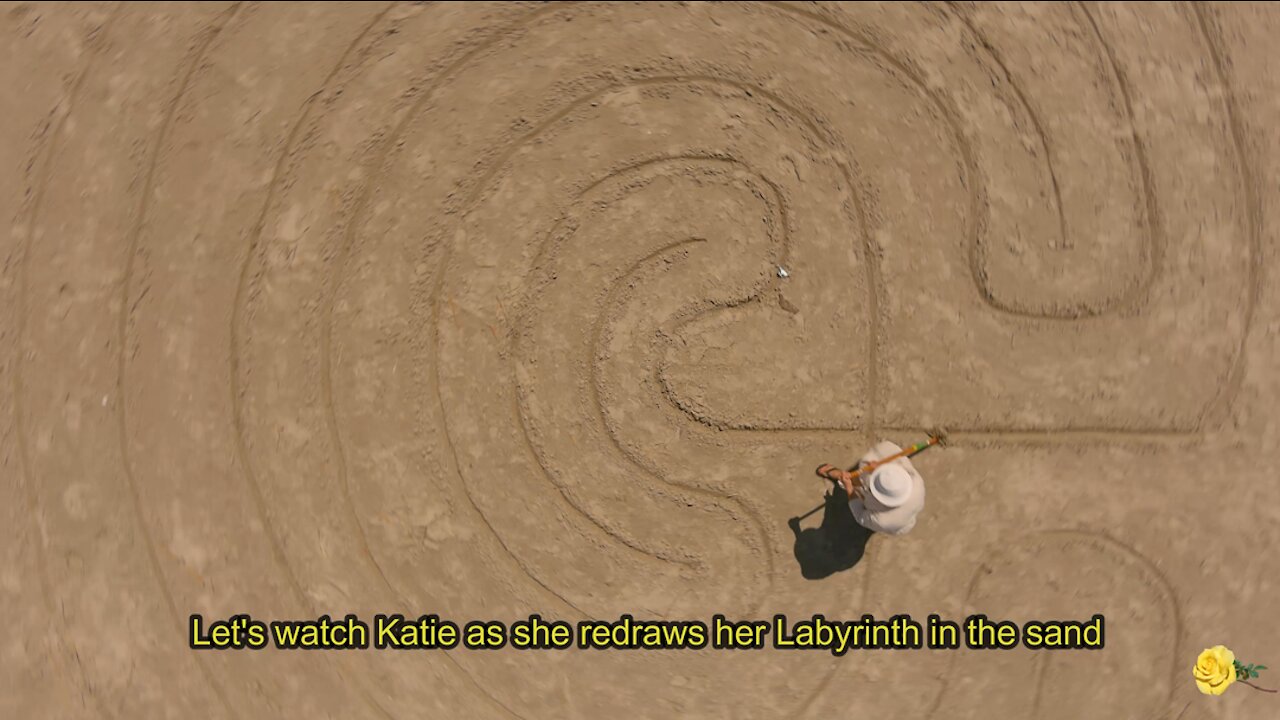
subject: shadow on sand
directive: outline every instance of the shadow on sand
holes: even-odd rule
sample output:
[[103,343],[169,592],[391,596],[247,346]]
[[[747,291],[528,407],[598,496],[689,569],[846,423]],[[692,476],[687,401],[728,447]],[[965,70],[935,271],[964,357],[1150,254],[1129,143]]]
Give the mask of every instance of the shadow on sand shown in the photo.
[[868,539],[873,533],[856,522],[848,507],[848,498],[843,489],[837,486],[826,498],[822,511],[821,524],[817,527],[800,529],[801,517],[791,518],[788,523],[795,537],[794,553],[804,578],[812,580],[822,579],[855,566],[863,557]]

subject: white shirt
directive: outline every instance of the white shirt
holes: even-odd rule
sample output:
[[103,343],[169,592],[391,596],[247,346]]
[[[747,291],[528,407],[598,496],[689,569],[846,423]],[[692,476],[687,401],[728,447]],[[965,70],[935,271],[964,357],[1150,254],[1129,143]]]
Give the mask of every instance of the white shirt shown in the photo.
[[[905,469],[912,478],[911,492],[904,504],[893,508],[886,507],[866,491],[862,500],[855,498],[848,503],[856,522],[873,531],[893,535],[905,535],[915,526],[917,516],[924,506],[925,492],[923,479],[906,457],[892,461]],[[888,441],[881,441],[859,460],[860,464],[873,462],[900,452],[900,447]],[[870,481],[870,474],[859,477],[865,491]]]

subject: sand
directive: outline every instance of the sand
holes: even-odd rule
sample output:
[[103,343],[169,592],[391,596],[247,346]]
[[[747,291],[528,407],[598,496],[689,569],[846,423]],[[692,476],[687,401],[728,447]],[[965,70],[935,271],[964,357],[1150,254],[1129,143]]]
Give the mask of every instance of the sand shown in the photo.
[[[0,716],[40,718],[814,718],[840,716],[951,720],[989,717],[1183,720],[1275,718],[1278,699],[1240,686],[1215,699],[1196,693],[1190,671],[1200,648],[1227,643],[1242,660],[1280,667],[1280,482],[1280,284],[1274,283],[1280,161],[1280,11],[1253,5],[698,3],[535,4],[2,4],[0,15],[0,323]],[[1106,649],[1093,651],[974,650],[544,650],[194,651],[187,646],[190,614],[208,619],[434,614],[450,620],[677,621],[880,618],[1106,619]],[[787,526],[824,498],[818,463],[850,464],[878,439],[912,443],[942,425],[952,443],[918,457],[929,505],[909,536],[866,538],[836,506]]]

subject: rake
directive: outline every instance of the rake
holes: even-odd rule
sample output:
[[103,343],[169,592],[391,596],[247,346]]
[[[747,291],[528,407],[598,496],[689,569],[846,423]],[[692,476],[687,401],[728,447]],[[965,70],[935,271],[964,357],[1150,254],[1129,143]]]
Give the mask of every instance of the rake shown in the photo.
[[[855,480],[871,473],[878,467],[902,458],[910,458],[935,445],[946,445],[946,433],[942,431],[932,432],[927,440],[912,445],[890,456],[865,464],[850,471]],[[824,464],[817,469],[818,475],[838,484],[837,478],[833,476],[834,465]],[[802,520],[806,518],[825,507],[826,503],[823,503],[802,515],[797,519]]]

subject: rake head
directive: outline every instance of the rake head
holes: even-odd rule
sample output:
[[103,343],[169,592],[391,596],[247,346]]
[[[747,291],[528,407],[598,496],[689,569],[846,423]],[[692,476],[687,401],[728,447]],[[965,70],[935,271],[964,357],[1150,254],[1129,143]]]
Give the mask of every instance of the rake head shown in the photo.
[[936,427],[926,431],[931,438],[937,438],[939,447],[944,447],[948,445],[948,434],[946,429],[941,427]]

